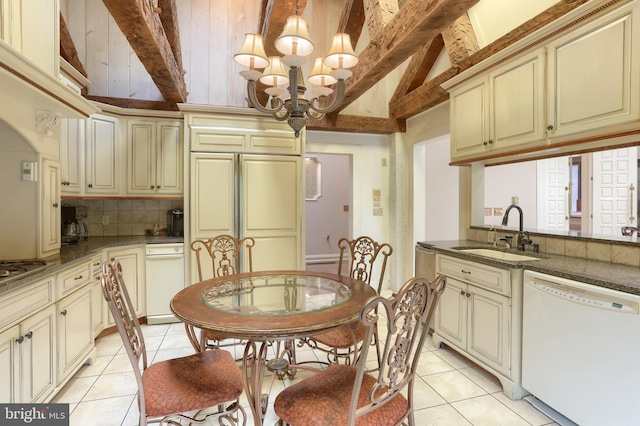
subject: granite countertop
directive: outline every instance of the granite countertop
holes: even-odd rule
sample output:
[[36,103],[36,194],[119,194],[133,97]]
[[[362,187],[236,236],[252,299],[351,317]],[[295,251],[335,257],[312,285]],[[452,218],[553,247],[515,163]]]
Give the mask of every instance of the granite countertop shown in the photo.
[[420,242],[419,245],[434,250],[435,252],[499,267],[515,268],[539,272],[632,294],[640,295],[640,268],[633,266],[545,253],[520,252],[515,249],[501,250],[540,258],[539,260],[521,261],[508,261],[485,257],[477,254],[466,253],[457,248],[494,248],[491,244],[465,240],[453,240],[449,241],[432,241]]
[[101,253],[102,249],[113,247],[123,247],[131,245],[181,243],[185,242],[183,237],[156,236],[121,236],[119,237],[91,237],[76,244],[61,247],[59,254],[42,259],[47,262],[47,267],[37,273],[31,274],[24,278],[14,280],[0,284],[0,294],[34,282],[42,278],[58,272],[73,265],[87,260],[94,255]]

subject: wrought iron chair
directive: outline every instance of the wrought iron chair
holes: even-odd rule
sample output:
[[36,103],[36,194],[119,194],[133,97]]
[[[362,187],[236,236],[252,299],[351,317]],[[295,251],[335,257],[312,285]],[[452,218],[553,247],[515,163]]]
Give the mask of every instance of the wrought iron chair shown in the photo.
[[[201,423],[210,418],[217,418],[221,425],[225,421],[230,424],[247,423],[244,409],[240,406],[239,399],[243,389],[240,369],[229,352],[221,350],[203,352],[188,356],[161,361],[148,365],[145,341],[137,318],[123,279],[121,266],[118,261],[103,263],[102,290],[123,342],[134,372],[138,388],[139,426],[149,423],[174,424],[181,424],[181,419]],[[184,413],[197,411],[192,417]],[[209,411],[213,406],[216,411]]]
[[[366,236],[361,236],[353,240],[349,240],[345,238],[340,239],[338,243],[340,250],[338,273],[340,275],[347,274],[352,278],[361,280],[370,285],[374,285],[377,293],[381,291],[388,258],[393,252],[392,247],[386,243],[381,244]],[[312,348],[327,353],[327,364],[338,363],[342,360],[347,365],[355,363],[355,354],[357,350],[357,345],[363,342],[365,328],[361,322],[357,321],[350,324],[310,337],[301,339],[299,346],[306,344]],[[380,363],[380,349],[377,329],[374,329],[371,342],[376,348],[378,364]],[[349,269],[343,273],[343,268],[349,258]],[[380,268],[377,276],[375,268],[379,263]]]
[[406,282],[396,295],[387,300],[381,296],[375,296],[369,299],[361,311],[360,320],[365,327],[365,338],[371,340],[375,327],[385,328],[387,332],[383,347],[381,366],[375,374],[366,373],[366,362],[370,346],[363,345],[355,366],[333,364],[326,369],[283,390],[276,398],[273,408],[280,419],[279,425],[356,425],[396,425],[406,420],[409,425],[415,425],[413,410],[413,387],[418,363],[433,315],[446,283],[445,276],[439,276],[431,283],[425,278],[413,278]]
[[[224,234],[211,238],[194,240],[191,244],[191,248],[195,255],[197,265],[198,281],[206,279],[232,275],[240,272],[240,256],[245,248],[247,257],[246,272],[252,272],[252,249],[255,243],[253,238],[240,239],[228,234]],[[206,331],[198,333],[192,325],[185,324],[187,334],[192,345],[196,351],[203,351],[209,348],[218,348],[224,346],[234,346],[242,343],[237,341],[227,344],[221,343],[226,338]]]

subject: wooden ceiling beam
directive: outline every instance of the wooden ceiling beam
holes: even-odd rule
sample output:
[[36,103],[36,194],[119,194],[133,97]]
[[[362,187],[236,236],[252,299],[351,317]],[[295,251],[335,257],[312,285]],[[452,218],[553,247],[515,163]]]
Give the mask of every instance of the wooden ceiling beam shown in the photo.
[[365,13],[363,0],[346,0],[342,11],[336,33],[345,33],[349,35],[353,46],[356,46],[360,37],[365,21]]
[[389,134],[406,131],[406,121],[387,118],[346,115],[342,114],[338,115],[326,115],[322,120],[317,121],[308,119],[306,127],[309,130],[339,131],[344,132],[379,134]]
[[88,77],[87,73],[79,59],[77,50],[69,32],[67,25],[62,13],[60,13],[60,55],[79,72],[85,77]]
[[370,44],[359,55],[360,63],[352,69],[353,75],[347,82],[347,87],[345,99],[340,109],[344,109],[377,83],[414,53],[423,45],[429,42],[480,0],[409,0],[404,5],[376,38],[371,40]]
[[479,50],[478,42],[470,20],[468,14],[464,13],[461,17],[457,19],[454,23],[443,31],[442,35],[452,67],[457,68],[463,67],[470,62],[470,56]]
[[401,119],[409,118],[443,102],[449,98],[448,93],[439,85],[461,72],[499,52],[514,43],[522,39],[588,1],[589,0],[562,0],[552,6],[485,47],[470,55],[469,60],[460,66],[448,70],[397,100],[389,105],[390,116]]
[[399,9],[397,0],[362,0],[364,6],[366,21],[370,39],[376,38],[384,29],[394,16],[398,13]]
[[149,74],[166,101],[180,103],[186,102],[187,94],[183,69],[179,67],[159,16],[159,8],[152,7],[150,2],[142,0],[103,0],[103,2]]
[[422,47],[412,56],[411,60],[404,73],[390,101],[391,104],[405,95],[423,84],[428,74],[438,57],[444,46],[443,36],[437,35],[433,40]]
[[160,19],[170,46],[177,64],[178,68],[183,70],[183,74],[185,72],[183,67],[179,28],[176,0],[158,0],[158,5],[161,10],[160,13]]

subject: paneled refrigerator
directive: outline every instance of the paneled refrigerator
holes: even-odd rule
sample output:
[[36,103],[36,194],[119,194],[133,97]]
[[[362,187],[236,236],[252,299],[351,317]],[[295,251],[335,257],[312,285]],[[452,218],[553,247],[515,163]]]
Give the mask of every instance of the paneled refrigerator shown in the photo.
[[[190,159],[190,178],[189,241],[201,238],[208,238],[221,234],[230,234],[241,238],[250,237],[256,239],[253,251],[253,270],[304,269],[304,254],[302,248],[302,229],[304,209],[302,160],[300,156],[290,155],[274,155],[192,152]],[[195,282],[195,259],[191,256],[191,282]],[[246,259],[244,259],[241,268],[246,271]]]

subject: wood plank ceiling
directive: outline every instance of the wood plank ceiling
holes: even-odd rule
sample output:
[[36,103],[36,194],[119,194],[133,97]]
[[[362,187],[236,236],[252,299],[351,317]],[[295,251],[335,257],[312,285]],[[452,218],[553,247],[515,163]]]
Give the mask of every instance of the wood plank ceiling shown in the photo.
[[[328,115],[322,121],[310,121],[307,128],[315,129],[371,133],[389,133],[405,131],[407,119],[447,100],[449,95],[440,85],[447,80],[523,38],[589,0],[562,0],[480,50],[467,11],[480,0],[345,0],[337,31],[349,34],[354,47],[366,25],[371,41],[359,54],[359,64],[352,69],[353,75],[347,82],[345,101],[338,111]],[[175,103],[186,102],[185,72],[181,62],[179,31],[176,13],[176,0],[158,0],[157,7],[145,0],[102,0],[167,102],[155,103],[156,108],[176,109]],[[389,118],[382,118],[338,114],[408,58],[412,58],[389,102]],[[258,28],[264,39],[267,56],[277,54],[274,43],[289,16],[303,12],[308,0],[263,0]],[[61,54],[69,62],[85,74],[64,24],[61,18]],[[443,47],[447,50],[451,66],[448,70],[428,80],[426,77]],[[150,108],[153,103],[94,98],[103,102]]]

